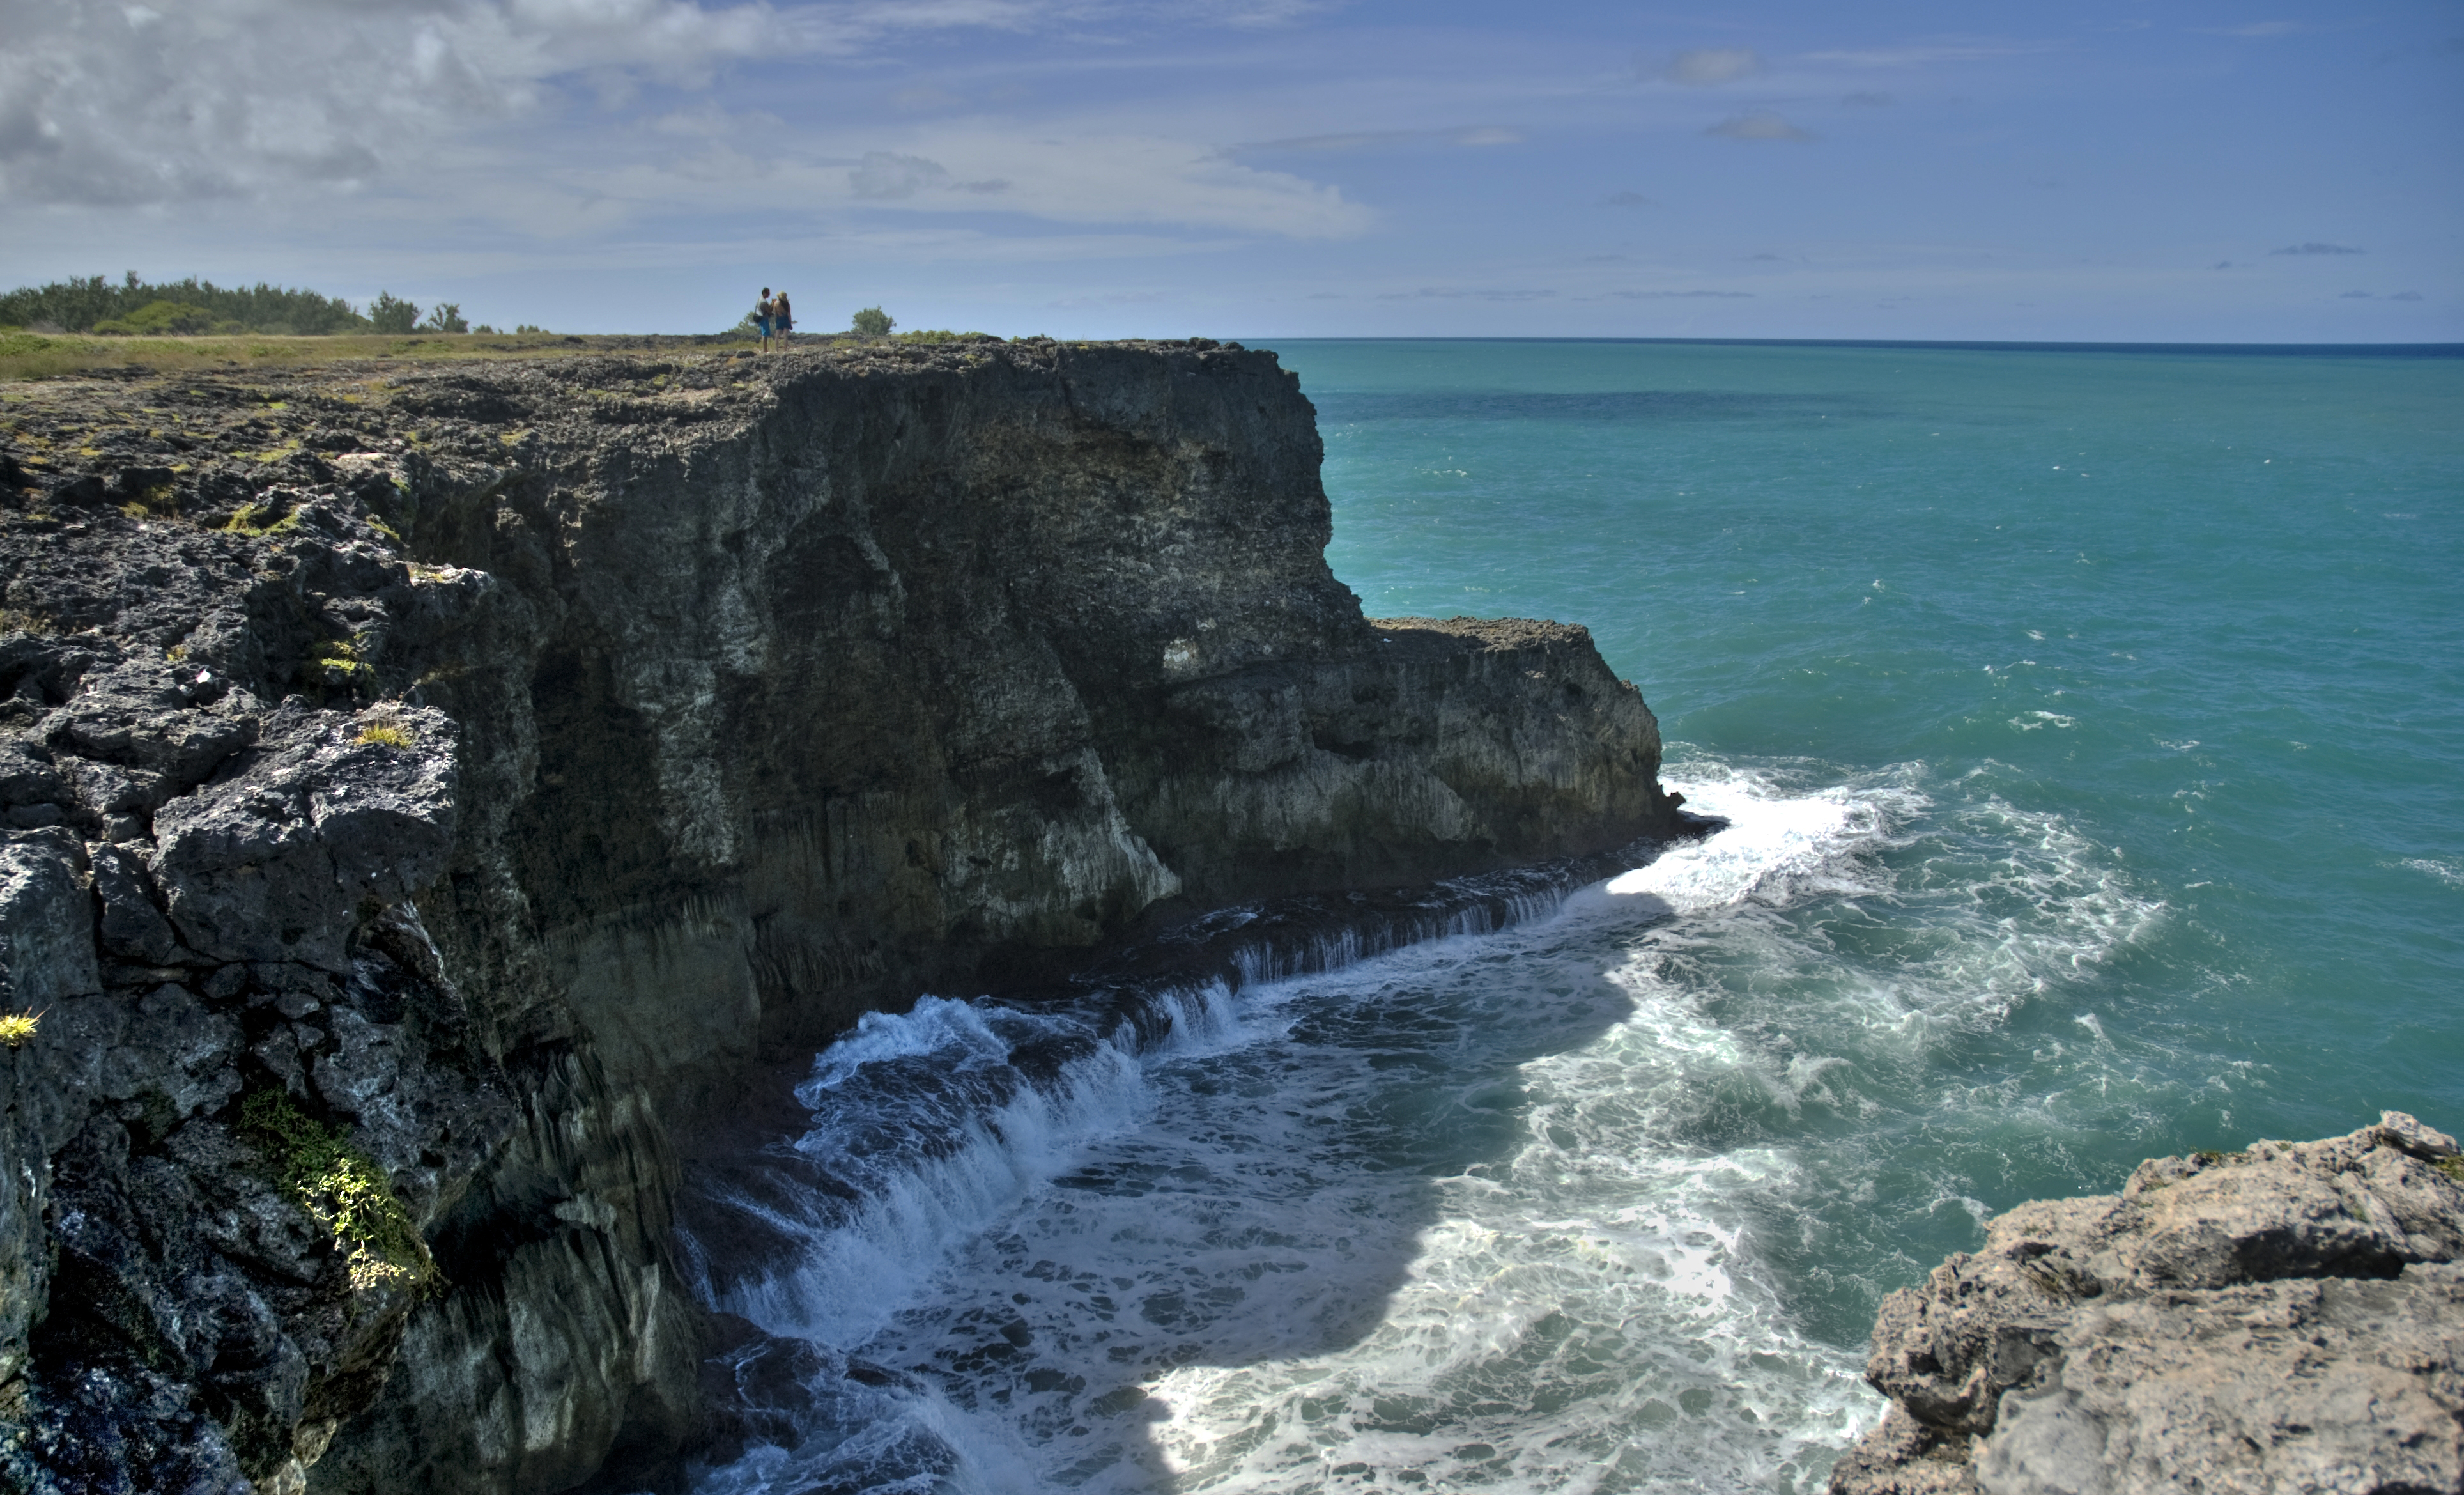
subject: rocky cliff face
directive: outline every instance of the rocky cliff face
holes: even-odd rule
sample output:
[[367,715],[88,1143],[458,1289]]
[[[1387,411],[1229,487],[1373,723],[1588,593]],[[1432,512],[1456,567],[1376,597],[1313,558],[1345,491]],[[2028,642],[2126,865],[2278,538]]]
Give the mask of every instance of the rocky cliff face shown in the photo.
[[1418,880],[1612,848],[1671,828],[1652,716],[1574,627],[1367,619],[1322,561],[1330,524],[1310,408],[1271,357],[1206,343],[1089,346],[980,341],[774,358],[638,358],[24,387],[10,394],[1,459],[0,940],[8,1010],[40,1012],[33,1034],[0,1053],[0,1469],[28,1489],[554,1490],[658,1462],[695,1438],[705,1325],[667,1258],[679,1121],[732,1090],[760,1056],[806,1051],[869,1008],[1045,978],[1135,927],[1238,899]]
[[2342,1138],[2297,1144],[2261,1142],[2245,1153],[2155,1159],[2138,1168],[2120,1196],[2028,1203],[1990,1222],[1985,1249],[1952,1257],[1920,1287],[1892,1294],[1878,1316],[1867,1379],[1895,1405],[1833,1474],[1834,1495],[2075,1495],[2162,1488],[2229,1491],[2451,1492],[2464,1489],[2464,1165],[2454,1139],[2397,1111]]

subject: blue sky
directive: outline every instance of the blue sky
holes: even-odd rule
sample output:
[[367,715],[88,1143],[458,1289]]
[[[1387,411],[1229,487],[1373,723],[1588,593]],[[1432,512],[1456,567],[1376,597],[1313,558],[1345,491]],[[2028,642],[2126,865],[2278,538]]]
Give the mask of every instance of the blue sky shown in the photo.
[[709,331],[734,321],[764,283],[791,288],[810,330],[878,302],[904,325],[1071,336],[1602,336],[2320,341],[2464,341],[2464,6],[2100,1],[2065,6],[1735,3],[1698,9],[1320,0],[933,0],[813,4],[669,0],[0,0],[0,282],[126,270],[456,300],[473,319],[579,331]]

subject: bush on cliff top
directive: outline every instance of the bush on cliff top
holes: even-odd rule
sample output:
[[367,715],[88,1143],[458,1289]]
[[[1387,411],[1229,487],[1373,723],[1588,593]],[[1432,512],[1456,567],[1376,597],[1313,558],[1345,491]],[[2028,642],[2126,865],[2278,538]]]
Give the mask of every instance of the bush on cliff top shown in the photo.
[[201,325],[175,329],[147,327],[112,330],[199,332],[231,325],[256,333],[323,334],[372,330],[347,301],[304,289],[279,288],[261,282],[253,287],[222,287],[191,277],[176,282],[147,283],[131,271],[118,284],[99,275],[21,288],[0,295],[0,324],[90,332],[110,321],[126,323],[151,313],[161,303],[203,319]]

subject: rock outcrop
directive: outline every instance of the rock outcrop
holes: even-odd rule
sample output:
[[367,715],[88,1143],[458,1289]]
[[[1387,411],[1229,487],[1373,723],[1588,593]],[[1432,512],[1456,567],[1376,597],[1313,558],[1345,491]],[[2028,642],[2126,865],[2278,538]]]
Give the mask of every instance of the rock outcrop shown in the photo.
[[1894,1406],[1833,1473],[1834,1495],[2088,1495],[2162,1487],[2217,1491],[2453,1492],[2464,1489],[2464,1165],[2454,1138],[2390,1111],[2378,1125],[2322,1142],[2256,1144],[2245,1153],[2161,1158],[2141,1164],[2119,1196],[2027,1203],[1989,1222],[1984,1250],[1951,1257],[1922,1287],[1892,1293],[1878,1317],[1867,1378]]
[[1609,849],[1673,829],[1651,714],[1575,628],[1545,624],[1367,620],[1322,559],[1330,523],[1311,409],[1270,356],[1207,343],[1085,346],[980,341],[753,359],[697,355],[24,385],[9,394],[0,466],[0,1008],[39,1017],[0,1062],[0,1481],[16,1489],[555,1490],[657,1464],[700,1436],[705,1321],[668,1259],[679,1132],[762,1060],[808,1050],[871,1008],[1047,979],[1138,929],[1235,900],[1412,882]]

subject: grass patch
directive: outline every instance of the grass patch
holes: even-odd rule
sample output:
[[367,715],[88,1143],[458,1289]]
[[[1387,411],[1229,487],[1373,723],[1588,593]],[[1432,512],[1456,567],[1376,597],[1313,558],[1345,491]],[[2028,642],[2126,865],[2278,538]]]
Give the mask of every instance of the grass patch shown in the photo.
[[34,1012],[0,1014],[0,1044],[13,1049],[21,1046],[35,1036],[42,1014]]
[[147,487],[121,506],[121,513],[129,517],[143,519],[156,517],[176,517],[179,512],[175,484],[164,483]]
[[242,1106],[241,1132],[274,1166],[277,1183],[296,1204],[332,1234],[338,1246],[346,1249],[350,1283],[355,1291],[385,1286],[426,1287],[438,1280],[433,1261],[380,1164],[351,1142],[345,1130],[311,1119],[281,1090],[261,1090],[248,1097]]
[[2448,1156],[2432,1160],[2431,1166],[2454,1182],[2464,1186],[2464,1157]]
[[580,338],[546,335],[434,334],[409,339],[374,334],[269,338],[264,336],[107,337],[0,333],[0,383],[134,371],[169,373],[306,367],[360,360],[415,363],[550,358],[658,346],[687,349],[716,340],[629,336]]
[[258,538],[297,529],[298,515],[278,504],[251,503],[242,506],[221,528],[226,532]]
[[399,725],[387,723],[376,723],[363,727],[353,739],[360,744],[374,745],[407,750],[415,744],[415,736],[407,729]]

